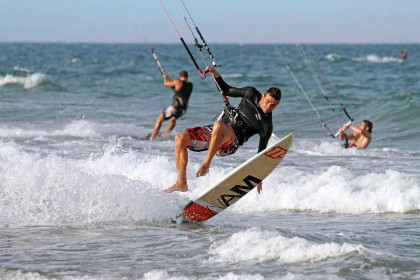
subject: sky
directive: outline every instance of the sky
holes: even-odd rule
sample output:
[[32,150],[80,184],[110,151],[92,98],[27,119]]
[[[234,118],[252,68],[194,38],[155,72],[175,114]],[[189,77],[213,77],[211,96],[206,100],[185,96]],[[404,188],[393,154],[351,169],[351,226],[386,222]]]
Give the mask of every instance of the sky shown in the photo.
[[[391,0],[273,0],[184,0],[196,23],[208,42],[215,43],[387,43],[420,43],[420,0]],[[178,43],[179,39],[158,0],[0,0],[0,42],[19,42],[112,43],[141,43],[143,35],[152,43]],[[164,3],[183,37],[188,41],[191,37],[178,6],[179,0],[164,0]]]

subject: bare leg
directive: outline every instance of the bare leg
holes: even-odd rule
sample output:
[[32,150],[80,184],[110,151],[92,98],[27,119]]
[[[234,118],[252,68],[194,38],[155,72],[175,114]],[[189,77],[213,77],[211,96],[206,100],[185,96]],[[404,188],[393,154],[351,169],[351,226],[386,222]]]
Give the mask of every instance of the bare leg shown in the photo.
[[170,122],[168,126],[166,131],[163,133],[163,137],[164,136],[170,135],[169,134],[175,126],[176,124],[176,117],[171,117]]
[[190,144],[190,138],[187,132],[185,131],[175,136],[175,160],[178,176],[176,183],[166,190],[164,190],[168,193],[175,191],[179,191],[184,192],[188,191],[188,188],[186,176],[186,169],[188,161],[188,155],[187,148]]
[[213,126],[212,136],[206,158],[199,169],[196,173],[196,177],[205,176],[209,172],[210,164],[213,158],[217,151],[223,143],[227,142],[233,135],[233,133],[229,126],[219,121],[216,121]]
[[155,138],[159,131],[162,123],[164,121],[164,117],[163,113],[161,114],[160,114],[156,120],[156,122],[152,133],[149,138],[149,140],[153,140]]

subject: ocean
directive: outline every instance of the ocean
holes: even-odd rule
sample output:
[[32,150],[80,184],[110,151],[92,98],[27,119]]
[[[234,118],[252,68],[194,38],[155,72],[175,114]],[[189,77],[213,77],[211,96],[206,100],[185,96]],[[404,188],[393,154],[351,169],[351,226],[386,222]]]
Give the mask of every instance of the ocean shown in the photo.
[[[329,99],[325,98],[295,45],[253,45],[215,44],[210,46],[226,82],[235,87],[252,86],[263,92],[270,86],[279,86],[282,91],[282,100],[273,113],[274,133],[271,141],[282,138],[292,130],[296,135],[285,159],[264,182],[261,195],[254,190],[236,204],[203,224],[173,224],[169,221],[180,212],[183,206],[229,171],[257,153],[258,136],[254,136],[232,156],[214,159],[208,176],[198,178],[194,176],[206,154],[189,152],[188,181],[190,190],[186,193],[167,194],[163,191],[175,182],[174,136],[186,128],[210,124],[223,108],[221,97],[211,77],[201,80],[181,44],[157,44],[153,47],[168,75],[175,79],[181,69],[187,70],[194,85],[187,116],[179,120],[171,136],[153,141],[143,141],[138,138],[151,133],[156,117],[171,103],[172,91],[163,86],[162,78],[145,46],[140,44],[67,44],[1,43],[0,51],[0,279],[183,279],[420,279],[420,79],[420,45],[408,45],[408,59],[400,63],[396,58],[399,54],[398,45],[385,44],[323,45],[302,45],[308,59],[314,54],[356,125],[365,118],[373,122],[372,144],[365,150],[342,149],[340,141],[329,136],[284,65],[289,65],[312,102],[333,132],[349,119],[340,111],[340,105],[312,62]],[[233,106],[241,101],[230,97]],[[203,64],[195,50],[197,62]]]

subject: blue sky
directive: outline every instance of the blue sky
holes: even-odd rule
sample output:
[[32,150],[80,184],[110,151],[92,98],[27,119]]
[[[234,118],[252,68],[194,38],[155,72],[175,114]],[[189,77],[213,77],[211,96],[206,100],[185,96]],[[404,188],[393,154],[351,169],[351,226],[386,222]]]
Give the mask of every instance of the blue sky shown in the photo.
[[[184,0],[207,41],[214,43],[420,43],[420,0],[397,1],[393,0],[292,0],[285,1],[275,0]],[[158,0],[31,0],[0,0],[0,42],[103,42],[136,43],[141,42],[141,37],[135,27],[136,24],[143,34],[153,43],[179,43],[178,39]],[[164,2],[186,40],[189,41],[191,37],[181,16],[176,0],[165,0]]]

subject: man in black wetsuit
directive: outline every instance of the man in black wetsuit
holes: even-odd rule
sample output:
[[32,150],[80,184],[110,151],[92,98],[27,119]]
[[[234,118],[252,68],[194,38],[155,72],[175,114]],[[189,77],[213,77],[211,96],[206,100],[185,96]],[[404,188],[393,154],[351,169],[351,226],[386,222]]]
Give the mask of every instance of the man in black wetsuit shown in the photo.
[[[177,135],[175,139],[175,159],[178,176],[176,183],[165,191],[169,193],[175,191],[179,191],[183,192],[188,191],[186,175],[186,168],[188,160],[187,148],[193,151],[201,151],[208,150],[207,155],[200,168],[196,173],[196,177],[203,176],[209,172],[210,164],[214,155],[221,156],[231,155],[253,135],[259,134],[260,138],[258,152],[260,152],[266,148],[273,129],[272,120],[272,112],[279,103],[281,98],[281,92],[279,88],[271,87],[263,95],[253,87],[235,88],[228,85],[211,65],[206,70],[212,74],[223,93],[227,96],[236,97],[241,97],[242,99],[237,109],[232,112],[225,111],[224,115],[212,125],[187,129],[183,132]],[[257,187],[258,194],[262,188],[261,182]]]
[[161,136],[167,136],[176,125],[176,120],[180,117],[185,114],[188,106],[188,101],[192,92],[193,88],[193,84],[190,82],[188,82],[188,75],[187,71],[182,70],[179,75],[179,79],[171,80],[165,75],[163,76],[164,80],[164,85],[168,87],[173,88],[174,92],[172,101],[172,105],[165,109],[158,117],[155,124],[154,129],[149,138],[149,140],[152,140],[158,135],[162,122],[169,119],[170,121],[166,131]]

